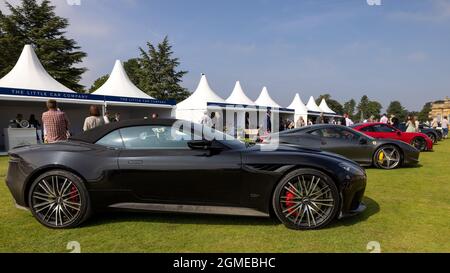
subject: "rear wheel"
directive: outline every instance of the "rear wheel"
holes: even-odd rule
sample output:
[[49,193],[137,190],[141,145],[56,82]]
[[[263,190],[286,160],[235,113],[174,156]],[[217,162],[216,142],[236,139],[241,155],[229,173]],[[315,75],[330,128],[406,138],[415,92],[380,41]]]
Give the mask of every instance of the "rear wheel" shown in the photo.
[[431,133],[427,134],[427,136],[431,139],[434,144],[437,144],[438,140],[435,134]]
[[383,169],[394,169],[400,166],[401,162],[401,155],[400,150],[395,146],[391,145],[387,145],[379,148],[378,149],[375,153],[373,161],[374,161],[374,165],[378,168]]
[[412,140],[411,145],[418,149],[420,152],[426,151],[426,140],[422,137],[417,137]]
[[275,213],[280,221],[287,227],[292,229],[301,230],[318,229],[324,227],[334,219],[339,210],[340,199],[338,190],[332,179],[322,172],[312,169],[301,169],[292,172],[280,181],[275,190],[273,198],[273,206]]
[[48,227],[58,229],[75,227],[79,225],[87,219],[90,213],[90,201],[88,193],[81,178],[69,172],[60,170],[56,170],[47,172],[37,178],[33,183],[30,189],[29,196],[29,203],[30,209],[34,217],[42,224]]

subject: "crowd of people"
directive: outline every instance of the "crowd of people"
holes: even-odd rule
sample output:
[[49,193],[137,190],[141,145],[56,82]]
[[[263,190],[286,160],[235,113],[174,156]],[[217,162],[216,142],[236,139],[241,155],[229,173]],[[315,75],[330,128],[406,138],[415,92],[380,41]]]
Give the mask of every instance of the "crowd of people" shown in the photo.
[[[27,127],[36,128],[38,141],[42,141],[45,143],[50,143],[67,140],[70,136],[69,120],[64,112],[58,108],[56,100],[50,100],[46,103],[47,111],[42,114],[42,126],[33,113],[28,120],[24,119],[22,114],[18,114],[9,126],[18,128]],[[279,118],[279,131],[289,130],[315,124],[333,124],[349,126],[355,125],[353,121],[348,114],[344,115],[343,119],[326,117],[322,114],[315,119],[311,119],[305,120],[302,116],[296,120]],[[89,108],[89,116],[84,120],[83,131],[87,131],[112,122],[117,122],[121,120],[120,113],[115,113],[113,118],[107,111],[102,116],[102,111],[98,105],[91,105]],[[399,129],[400,120],[394,115],[383,114],[381,118],[377,119],[373,116],[359,122],[364,123],[368,123],[377,122],[389,124]],[[199,123],[216,129],[220,117],[215,111],[209,114],[206,110]],[[441,127],[445,138],[447,138],[449,130],[448,128],[449,124],[447,117],[445,117],[439,122],[437,118],[424,123],[428,126],[435,129]],[[420,124],[416,116],[409,115],[405,121],[406,127],[406,132],[420,132]],[[268,109],[265,119],[265,133],[272,133],[272,118],[271,111]],[[153,120],[159,118],[158,113],[154,113],[150,116]],[[246,127],[249,126],[249,118],[246,116]],[[26,124],[22,123],[26,121]]]
[[[15,119],[11,121],[10,126],[12,128],[36,128],[36,135],[38,142],[51,143],[67,140],[71,135],[69,118],[58,106],[57,101],[53,100],[49,100],[46,104],[47,111],[42,114],[42,124],[37,120],[35,115],[31,114],[29,119],[25,120],[22,114],[18,114]],[[106,111],[103,115],[101,108],[96,105],[91,105],[89,108],[89,116],[84,119],[83,131],[87,131],[113,122],[119,122],[121,119],[120,113],[116,113],[112,116]],[[154,119],[159,118],[158,113],[154,113],[150,116]]]

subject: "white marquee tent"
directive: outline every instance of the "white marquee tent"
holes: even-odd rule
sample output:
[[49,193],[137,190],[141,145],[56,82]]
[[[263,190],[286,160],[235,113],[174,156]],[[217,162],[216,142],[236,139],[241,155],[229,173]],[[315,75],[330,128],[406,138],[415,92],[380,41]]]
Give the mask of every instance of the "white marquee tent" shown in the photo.
[[[156,100],[152,100],[151,97],[146,98],[134,97],[126,97],[127,93],[115,93],[111,96],[103,95],[95,95],[84,93],[77,93],[71,90],[57,81],[49,75],[39,60],[31,45],[26,45],[23,50],[16,64],[12,70],[0,80],[0,124],[1,128],[7,128],[11,120],[15,119],[16,115],[22,114],[23,118],[28,119],[33,113],[39,121],[43,112],[46,111],[44,102],[50,99],[54,99],[59,103],[59,107],[66,113],[70,121],[70,128],[72,133],[76,133],[81,132],[84,120],[88,113],[88,104],[104,105],[106,103],[121,105],[121,113],[125,118],[128,113],[139,113],[144,118],[144,112],[136,109],[145,109],[145,116],[149,116],[149,106],[153,112],[153,109],[164,109],[170,117],[174,103],[168,101]],[[4,143],[5,133],[0,135],[0,151]],[[117,81],[113,81],[114,85],[123,86],[123,84]],[[131,105],[134,110],[129,110]],[[121,80],[126,80],[122,76]],[[145,106],[139,108],[136,106]]]
[[239,105],[243,105],[254,106],[255,104],[245,93],[243,90],[241,85],[239,81],[237,81],[233,90],[233,91],[226,101],[226,103],[231,104]]
[[305,105],[301,99],[300,95],[297,93],[294,98],[290,106],[287,107],[290,109],[294,109],[295,111],[295,119],[294,117],[295,123],[301,116],[306,124],[308,120],[308,109]]
[[306,106],[309,112],[315,112],[315,114],[319,114],[323,112],[318,105],[317,105],[313,96],[311,96]]
[[260,95],[255,102],[256,105],[263,107],[277,108],[281,108],[281,106],[272,99],[268,91],[267,87],[263,87],[262,91],[261,91]]
[[320,103],[319,107],[322,111],[322,112],[326,114],[330,114],[334,115],[337,113],[335,112],[331,109],[329,107],[325,99],[322,99],[321,104]]
[[177,104],[176,109],[176,118],[181,119],[188,120],[194,122],[199,122],[203,116],[205,112],[221,110],[221,108],[219,107],[208,105],[212,103],[226,104],[226,101],[216,94],[210,86],[206,77],[203,73],[200,80],[200,81],[196,90],[192,94],[192,95],[183,101]]

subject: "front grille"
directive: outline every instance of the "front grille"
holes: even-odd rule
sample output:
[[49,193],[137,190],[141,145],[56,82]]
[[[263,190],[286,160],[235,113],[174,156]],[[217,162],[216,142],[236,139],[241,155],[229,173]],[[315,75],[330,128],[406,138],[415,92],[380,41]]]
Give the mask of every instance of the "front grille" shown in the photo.
[[355,193],[351,203],[350,210],[357,210],[362,201],[364,193],[364,190],[361,190]]

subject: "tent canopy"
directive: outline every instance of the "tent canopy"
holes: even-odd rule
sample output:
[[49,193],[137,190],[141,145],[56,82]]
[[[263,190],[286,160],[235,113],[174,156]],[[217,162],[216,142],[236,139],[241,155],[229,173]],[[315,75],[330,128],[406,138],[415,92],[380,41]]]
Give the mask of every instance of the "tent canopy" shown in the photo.
[[177,109],[192,110],[206,109],[208,103],[225,103],[225,100],[223,99],[214,92],[210,86],[206,77],[203,73],[202,75],[199,84],[197,88],[192,95],[183,101],[177,104]]
[[117,60],[109,78],[104,84],[93,93],[95,95],[111,96],[124,97],[134,98],[151,99],[155,99],[145,93],[138,88],[132,83],[125,70],[121,61]]
[[75,92],[66,87],[51,77],[42,65],[31,45],[25,45],[19,59],[13,69],[5,76],[0,81],[0,87],[7,88],[14,88],[31,90],[52,91],[70,93],[75,93]]
[[255,102],[255,103],[257,106],[268,107],[277,108],[281,108],[281,106],[272,99],[268,91],[267,87],[263,87],[261,94]]
[[321,112],[319,113],[323,112],[318,105],[317,105],[313,96],[311,96],[309,100],[307,105],[306,106],[308,110],[308,111],[317,112]]
[[297,93],[290,106],[287,107],[290,109],[294,109],[296,114],[302,115],[308,113],[308,110],[304,103],[303,103],[299,94]]
[[333,111],[333,110],[329,108],[328,104],[327,104],[325,99],[322,99],[321,104],[320,103],[319,107],[322,111],[323,112],[329,114],[335,114],[337,113]]
[[256,104],[244,93],[244,92],[239,81],[237,81],[235,85],[234,89],[232,93],[226,101],[226,102],[230,104],[245,105],[250,105],[252,106]]

